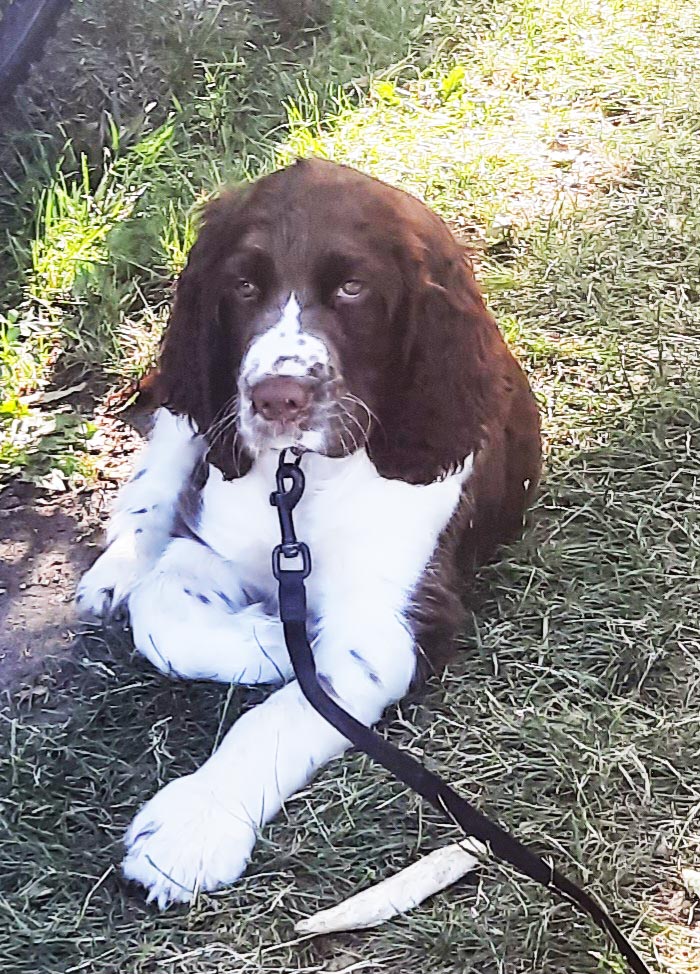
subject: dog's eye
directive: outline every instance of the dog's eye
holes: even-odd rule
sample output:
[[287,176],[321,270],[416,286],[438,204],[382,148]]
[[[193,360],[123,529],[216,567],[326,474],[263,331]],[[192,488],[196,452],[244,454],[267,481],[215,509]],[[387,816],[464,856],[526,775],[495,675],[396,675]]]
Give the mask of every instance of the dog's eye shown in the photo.
[[355,279],[351,279],[346,282],[336,290],[335,295],[336,298],[342,300],[350,300],[355,299],[361,295],[364,291],[365,286],[362,281]]
[[246,279],[239,279],[235,285],[236,292],[239,297],[245,300],[251,300],[257,298],[260,292],[258,287],[253,283]]

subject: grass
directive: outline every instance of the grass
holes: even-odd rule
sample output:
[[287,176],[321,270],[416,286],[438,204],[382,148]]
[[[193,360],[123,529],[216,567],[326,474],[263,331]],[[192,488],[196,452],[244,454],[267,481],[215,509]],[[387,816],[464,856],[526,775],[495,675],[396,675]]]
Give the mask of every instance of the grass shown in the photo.
[[[659,973],[700,974],[697,903],[681,882],[681,868],[698,864],[700,792],[696,769],[700,728],[699,544],[700,356],[700,163],[696,52],[700,36],[700,13],[691,1],[496,0],[475,5],[454,4],[405,41],[386,4],[373,7],[385,35],[372,72],[356,53],[342,63],[363,74],[353,87],[336,67],[326,73],[342,91],[315,88],[305,67],[288,75],[287,122],[251,129],[244,169],[250,175],[302,151],[345,160],[414,190],[439,210],[471,245],[491,305],[533,379],[543,410],[548,472],[530,533],[481,575],[463,651],[444,677],[394,713],[384,732],[438,769],[487,811],[603,895]],[[48,678],[42,706],[6,713],[3,773],[0,969],[17,974],[112,974],[353,971],[506,974],[623,971],[596,931],[568,908],[493,865],[398,921],[369,932],[299,942],[293,921],[387,874],[455,833],[359,754],[328,769],[264,832],[249,873],[234,889],[158,916],[117,877],[121,835],[137,805],[160,784],[201,764],[221,729],[259,696],[219,687],[169,684],[129,655],[127,637],[88,633],[73,674]],[[208,106],[200,156],[193,140],[175,151],[180,121],[163,119],[104,168],[89,193],[64,176],[78,214],[118,202],[114,229],[95,243],[101,256],[81,263],[67,288],[58,261],[51,262],[60,298],[33,302],[60,333],[62,353],[92,363],[108,347],[113,371],[128,374],[163,319],[164,281],[180,265],[191,237],[190,204],[240,158],[222,153],[226,114],[216,105],[222,81],[215,64],[201,74],[190,105]],[[337,65],[359,39],[346,26],[324,41],[320,29],[304,55]],[[76,281],[94,275],[114,308],[112,345],[101,336],[86,282],[76,304]],[[40,240],[72,212],[66,200],[42,216]],[[134,257],[134,240],[143,219],[144,252]],[[17,374],[32,369],[13,343]],[[141,304],[120,303],[134,281]]]

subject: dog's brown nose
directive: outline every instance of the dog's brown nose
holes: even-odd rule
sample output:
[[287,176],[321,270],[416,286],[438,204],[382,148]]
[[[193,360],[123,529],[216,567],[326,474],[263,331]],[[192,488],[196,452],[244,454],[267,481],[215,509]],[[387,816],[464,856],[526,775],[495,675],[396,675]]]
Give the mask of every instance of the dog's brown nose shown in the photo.
[[255,385],[252,390],[252,400],[255,410],[266,420],[284,421],[297,419],[307,407],[311,397],[311,388],[294,378],[282,376],[273,376],[262,380]]

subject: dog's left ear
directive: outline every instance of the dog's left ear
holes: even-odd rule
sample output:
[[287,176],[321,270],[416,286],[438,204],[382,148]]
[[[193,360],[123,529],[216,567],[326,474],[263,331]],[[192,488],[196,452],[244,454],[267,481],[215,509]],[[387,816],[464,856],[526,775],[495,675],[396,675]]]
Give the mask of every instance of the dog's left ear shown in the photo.
[[484,440],[498,385],[498,359],[505,348],[495,323],[486,309],[463,251],[439,219],[426,210],[424,219],[414,224],[397,254],[403,275],[403,298],[395,314],[394,327],[398,337],[397,360],[392,363],[390,384],[377,407],[378,420],[370,436],[369,453],[381,476],[419,484],[428,484],[458,469],[470,455],[476,453]]
[[244,228],[242,215],[247,189],[227,191],[205,207],[200,231],[178,282],[173,310],[163,337],[159,365],[159,386],[163,403],[176,414],[188,416],[199,432],[210,440],[209,460],[219,466],[226,477],[235,477],[244,473],[250,461],[238,449],[232,423],[223,430],[215,425],[233,403],[241,354],[235,320],[221,314],[225,291],[225,259],[233,250]]

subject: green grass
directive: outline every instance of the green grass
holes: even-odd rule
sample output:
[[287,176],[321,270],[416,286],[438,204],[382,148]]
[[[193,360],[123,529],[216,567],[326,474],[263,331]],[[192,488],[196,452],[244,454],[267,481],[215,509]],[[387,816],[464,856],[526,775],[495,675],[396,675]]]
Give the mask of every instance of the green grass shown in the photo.
[[[356,85],[323,90],[290,69],[286,103],[290,124],[254,129],[242,169],[219,140],[227,124],[215,98],[203,124],[216,149],[196,154],[197,128],[180,155],[168,136],[138,171],[137,145],[114,158],[101,174],[102,202],[75,196],[77,214],[131,205],[129,171],[146,175],[149,188],[97,246],[105,248],[43,312],[68,353],[125,374],[143,359],[163,317],[163,281],[180,266],[191,237],[190,204],[224,175],[252,174],[303,151],[352,163],[421,194],[469,242],[492,307],[530,374],[542,405],[548,459],[543,491],[528,536],[481,575],[463,651],[442,680],[392,714],[386,734],[439,769],[479,805],[603,896],[659,973],[700,974],[697,904],[683,892],[680,869],[699,862],[700,625],[698,620],[700,447],[700,173],[698,71],[700,12],[691,0],[628,0],[621,2],[522,0],[451,6],[410,38],[377,0],[375,22],[387,35],[372,73],[364,60],[370,42],[339,27],[325,40],[314,32],[310,59],[352,54]],[[352,971],[505,974],[623,971],[599,934],[568,908],[495,866],[379,930],[298,942],[293,921],[397,869],[417,854],[454,838],[453,830],[360,755],[337,763],[299,795],[262,837],[248,875],[233,889],[159,916],[117,878],[121,835],[138,804],[160,784],[196,767],[208,755],[219,729],[259,695],[218,687],[170,684],[130,657],[126,638],[86,635],[74,674],[49,684],[49,701],[8,721],[2,771],[5,827],[0,895],[0,967],[9,973],[172,974]],[[90,301],[92,274],[110,298],[112,339],[103,338]],[[80,329],[74,327],[76,281],[81,281]],[[137,283],[142,297],[136,306],[120,300]],[[137,221],[144,220],[143,252],[134,252]],[[209,105],[205,90],[195,89],[191,105]],[[349,81],[335,68],[326,74],[335,86]],[[53,214],[71,215],[68,198]]]

